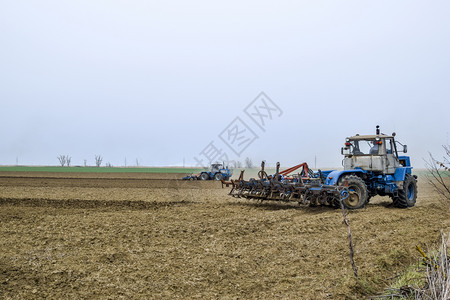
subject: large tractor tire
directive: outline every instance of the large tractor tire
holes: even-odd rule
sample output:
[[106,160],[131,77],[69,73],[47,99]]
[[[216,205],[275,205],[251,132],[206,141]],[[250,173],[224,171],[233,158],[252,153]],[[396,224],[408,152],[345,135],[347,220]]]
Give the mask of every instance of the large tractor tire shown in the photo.
[[346,181],[348,184],[349,196],[343,200],[344,207],[348,209],[359,209],[364,207],[367,202],[368,198],[368,192],[367,187],[364,181],[359,177],[355,175],[347,175],[340,180],[340,185],[344,185]]
[[208,173],[201,173],[200,178],[202,180],[209,180],[210,179]]
[[217,173],[214,175],[214,179],[218,181],[222,180],[223,178],[223,177],[222,173]]
[[405,179],[403,183],[403,189],[399,189],[398,192],[398,196],[394,197],[393,198],[393,203],[395,207],[401,208],[405,208],[412,207],[415,205],[417,197],[417,183],[415,177],[411,176],[410,174],[406,174]]

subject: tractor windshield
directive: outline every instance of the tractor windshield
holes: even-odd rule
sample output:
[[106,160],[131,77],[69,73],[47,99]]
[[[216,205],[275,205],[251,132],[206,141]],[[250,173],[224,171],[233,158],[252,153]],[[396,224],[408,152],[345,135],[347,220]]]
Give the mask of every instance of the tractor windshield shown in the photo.
[[379,151],[379,145],[375,143],[375,140],[352,140],[354,141],[350,141],[350,154],[355,155],[378,155]]

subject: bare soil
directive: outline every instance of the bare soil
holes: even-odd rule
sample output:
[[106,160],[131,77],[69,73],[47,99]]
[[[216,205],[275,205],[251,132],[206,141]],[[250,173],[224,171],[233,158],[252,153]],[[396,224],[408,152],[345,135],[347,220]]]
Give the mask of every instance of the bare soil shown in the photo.
[[366,208],[348,213],[355,244],[355,259],[361,279],[355,282],[348,255],[347,229],[343,223],[341,211],[326,207],[315,208],[275,202],[259,202],[230,198],[219,182],[181,181],[182,174],[159,174],[19,173],[5,172],[0,175],[0,298],[24,299],[35,298],[85,298],[216,299],[271,299],[275,298],[292,299],[357,299],[382,291],[406,265],[417,260],[416,245],[431,245],[439,236],[440,228],[448,228],[449,214],[448,206],[443,205],[432,189],[419,178],[419,198],[415,207],[408,209],[391,208],[389,198],[375,197]]

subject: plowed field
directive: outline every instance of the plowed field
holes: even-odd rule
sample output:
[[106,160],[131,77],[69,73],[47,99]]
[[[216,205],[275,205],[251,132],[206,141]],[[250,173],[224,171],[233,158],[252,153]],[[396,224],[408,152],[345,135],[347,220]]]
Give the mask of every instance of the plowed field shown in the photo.
[[326,299],[361,298],[364,293],[369,294],[378,292],[392,280],[404,266],[417,260],[415,244],[429,245],[439,237],[439,229],[448,228],[449,210],[439,202],[436,194],[419,177],[419,195],[416,207],[408,209],[390,208],[390,198],[375,197],[365,209],[350,212],[349,216],[356,250],[355,259],[361,279],[359,283],[355,282],[348,256],[347,230],[342,221],[341,211],[325,207],[313,208],[274,202],[261,203],[231,198],[218,182],[180,181],[182,174],[161,174],[23,173],[0,173],[0,298],[78,298],[229,299],[275,299]]

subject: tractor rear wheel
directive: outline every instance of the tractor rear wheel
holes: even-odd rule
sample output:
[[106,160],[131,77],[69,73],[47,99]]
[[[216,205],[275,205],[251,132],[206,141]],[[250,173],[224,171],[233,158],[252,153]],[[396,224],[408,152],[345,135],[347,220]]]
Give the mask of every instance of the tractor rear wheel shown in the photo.
[[214,179],[218,181],[222,180],[223,178],[223,177],[222,173],[217,173],[214,175]]
[[417,197],[417,184],[416,179],[412,176],[408,174],[406,174],[405,179],[403,183],[403,189],[399,189],[398,192],[398,196],[394,197],[393,198],[393,203],[395,207],[401,208],[405,208],[412,207],[415,205]]
[[209,175],[206,173],[201,173],[200,178],[202,180],[209,180]]
[[349,196],[345,199],[343,201],[344,206],[348,209],[356,209],[363,208],[367,202],[368,196],[368,192],[367,187],[364,181],[359,177],[355,175],[347,175],[340,180],[340,185],[343,186],[347,182],[348,184]]

